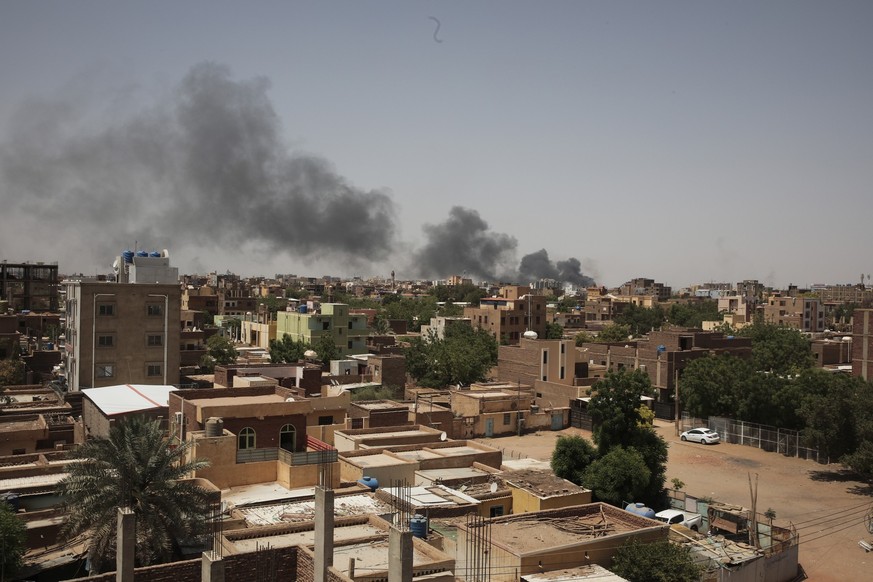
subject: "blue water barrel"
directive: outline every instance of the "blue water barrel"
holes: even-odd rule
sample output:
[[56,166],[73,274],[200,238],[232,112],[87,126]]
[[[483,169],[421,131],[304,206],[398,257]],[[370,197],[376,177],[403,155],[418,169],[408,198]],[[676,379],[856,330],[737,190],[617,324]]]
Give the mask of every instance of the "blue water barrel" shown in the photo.
[[305,314],[307,313],[307,306],[305,305],[300,305],[298,308],[298,313]]
[[134,255],[134,252],[128,249],[122,252],[123,259],[125,263],[132,263]]
[[6,503],[10,507],[13,512],[17,512],[20,508],[20,501],[19,494],[14,492],[8,492],[0,494],[0,503]]
[[625,508],[626,511],[640,515],[647,518],[654,519],[655,515],[655,511],[647,506],[640,502],[628,504]]
[[136,252],[136,256],[139,257],[148,257],[148,251],[142,250]]
[[376,478],[368,476],[364,476],[357,482],[371,489],[371,491],[376,491],[379,486],[378,480]]
[[426,539],[428,531],[428,521],[427,517],[416,513],[409,521],[409,528],[415,538]]

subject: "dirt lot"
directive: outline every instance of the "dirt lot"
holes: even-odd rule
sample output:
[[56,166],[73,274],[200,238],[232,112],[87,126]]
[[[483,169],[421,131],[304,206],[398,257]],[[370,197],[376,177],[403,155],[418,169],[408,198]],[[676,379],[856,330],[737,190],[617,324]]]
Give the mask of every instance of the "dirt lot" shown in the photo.
[[[859,540],[873,540],[873,534],[867,534],[864,519],[873,502],[873,486],[854,480],[837,466],[827,466],[739,445],[723,444],[708,446],[680,441],[671,423],[656,421],[656,428],[670,445],[667,480],[677,477],[685,483],[685,490],[688,494],[749,507],[751,503],[748,476],[758,476],[758,502],[759,514],[771,507],[776,513],[775,523],[782,525],[794,524],[800,537],[800,560],[809,580],[827,582],[873,580],[873,553],[867,554],[858,545]],[[548,461],[558,435],[577,434],[590,438],[590,433],[573,428],[558,432],[544,432],[522,436],[478,440],[502,449],[508,458],[524,456]]]

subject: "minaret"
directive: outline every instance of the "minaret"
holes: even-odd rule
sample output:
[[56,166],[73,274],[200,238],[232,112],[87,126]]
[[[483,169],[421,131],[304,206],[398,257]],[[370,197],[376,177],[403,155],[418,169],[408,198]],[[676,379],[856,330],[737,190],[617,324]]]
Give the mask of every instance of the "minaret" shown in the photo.
[[391,272],[391,279],[392,283],[391,286],[392,290],[395,290],[395,272],[393,269]]

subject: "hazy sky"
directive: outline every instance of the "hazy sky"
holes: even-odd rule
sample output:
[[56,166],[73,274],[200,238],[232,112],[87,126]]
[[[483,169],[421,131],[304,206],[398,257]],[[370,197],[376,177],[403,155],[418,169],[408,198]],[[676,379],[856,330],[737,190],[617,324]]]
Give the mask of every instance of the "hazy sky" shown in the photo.
[[59,261],[61,272],[104,272],[123,247],[169,248],[181,272],[230,270],[243,274],[383,274],[443,276],[464,271],[495,276],[515,272],[522,257],[546,248],[548,268],[575,256],[583,274],[611,287],[641,275],[679,287],[695,283],[755,278],[772,285],[854,282],[873,269],[873,60],[873,3],[832,1],[316,2],[41,2],[1,0],[0,10],[0,259]]

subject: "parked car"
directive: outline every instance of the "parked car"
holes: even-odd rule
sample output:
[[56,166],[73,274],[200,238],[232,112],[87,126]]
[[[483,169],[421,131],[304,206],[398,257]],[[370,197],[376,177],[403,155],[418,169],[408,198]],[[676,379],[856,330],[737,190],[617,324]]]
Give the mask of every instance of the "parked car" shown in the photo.
[[682,525],[694,531],[698,531],[702,526],[702,515],[678,510],[668,509],[659,512],[655,514],[655,519],[671,525]]
[[681,433],[680,437],[682,441],[699,442],[705,444],[712,444],[720,442],[720,438],[717,432],[707,428],[695,428]]

